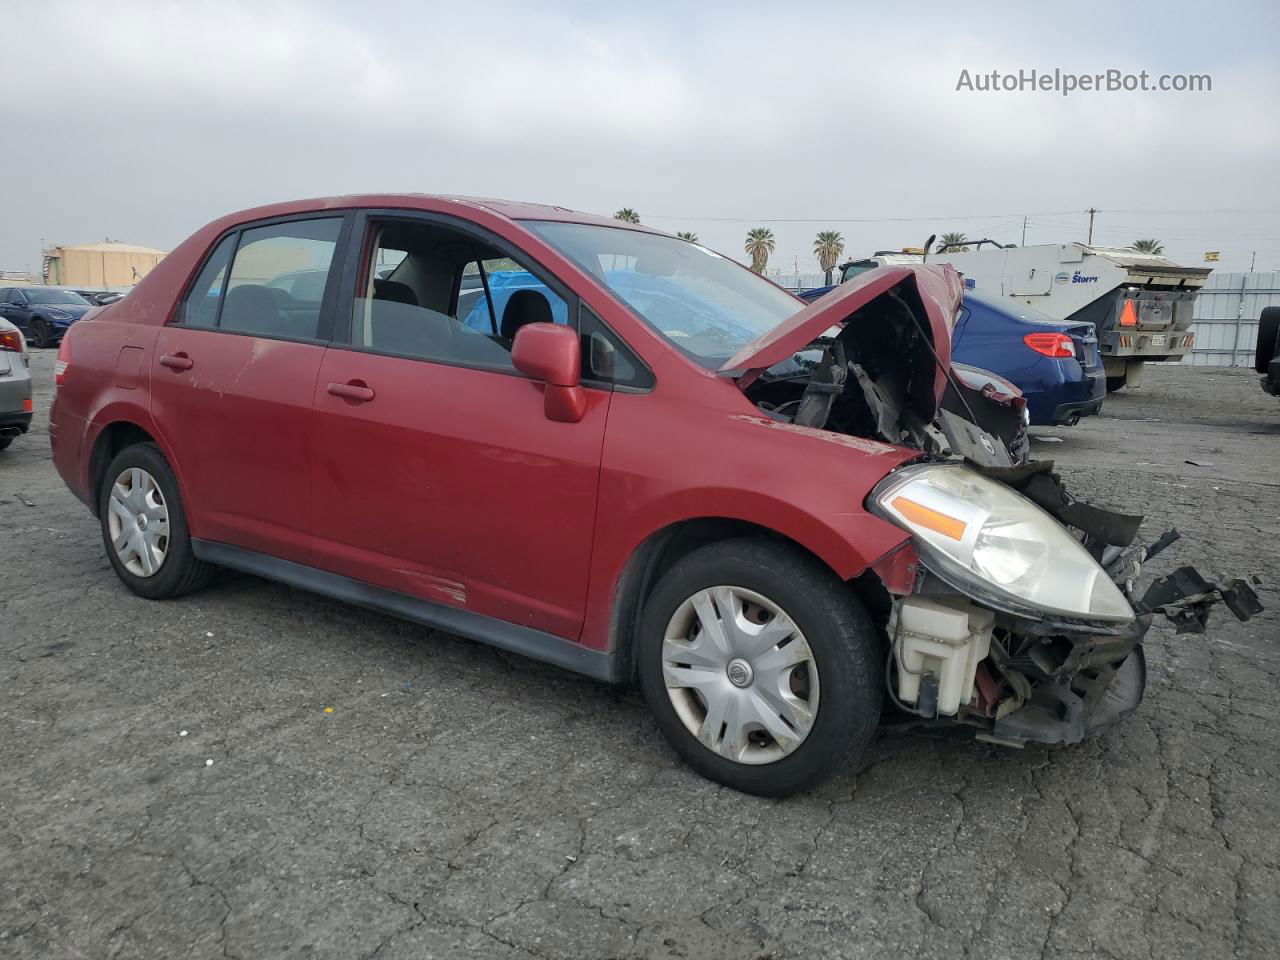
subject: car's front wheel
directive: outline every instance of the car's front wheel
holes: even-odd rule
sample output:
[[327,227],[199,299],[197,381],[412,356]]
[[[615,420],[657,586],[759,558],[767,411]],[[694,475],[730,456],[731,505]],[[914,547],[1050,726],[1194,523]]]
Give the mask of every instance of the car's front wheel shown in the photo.
[[115,456],[104,473],[98,495],[99,516],[107,556],[120,579],[134,592],[149,599],[167,599],[180,596],[206,585],[214,568],[194,556],[175,475],[158,447],[151,442],[128,446]]
[[36,317],[31,322],[31,328],[34,346],[40,348],[48,348],[54,346],[54,336],[51,324],[48,320]]
[[873,735],[880,713],[881,642],[873,625],[847,585],[817,561],[794,547],[761,539],[742,539],[709,544],[684,557],[662,578],[644,606],[636,663],[643,692],[662,732],[684,760],[704,776],[745,792],[768,796],[785,796],[809,788],[835,773],[863,751]]

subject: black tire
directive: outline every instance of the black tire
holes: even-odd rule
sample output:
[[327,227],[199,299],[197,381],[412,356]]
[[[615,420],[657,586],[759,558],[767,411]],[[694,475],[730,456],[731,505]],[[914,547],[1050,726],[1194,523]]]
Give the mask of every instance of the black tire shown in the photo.
[[[127,587],[139,596],[156,600],[176,598],[204,587],[212,577],[215,568],[194,556],[183,506],[174,474],[160,450],[154,443],[139,443],[124,448],[112,460],[104,473],[97,496],[100,522],[105,550],[114,570]],[[156,572],[149,576],[140,576],[127,569],[112,546],[109,524],[109,502],[111,489],[117,477],[125,470],[132,467],[142,468],[154,478],[168,510],[169,535],[165,557]]]
[[1106,377],[1106,391],[1108,394],[1122,390],[1127,385],[1127,373],[1116,377]]
[[0,451],[4,451],[11,445],[14,438],[10,436],[0,437]]
[[[712,543],[685,556],[661,578],[643,608],[636,652],[639,681],[646,700],[662,733],[686,762],[705,777],[744,792],[768,797],[783,797],[811,788],[856,760],[872,739],[879,719],[882,699],[883,643],[878,631],[846,584],[810,556],[793,547],[763,539],[740,539]],[[800,746],[776,761],[755,765],[734,761],[707,748],[685,726],[668,696],[662,668],[662,646],[667,624],[683,602],[701,590],[718,585],[739,586],[768,598],[791,618],[811,647],[820,682],[819,703],[812,727]]]
[[31,328],[34,346],[40,348],[47,348],[52,347],[54,343],[51,325],[48,321],[40,318],[36,318],[31,321]]
[[1259,325],[1255,353],[1255,371],[1262,374],[1269,373],[1269,365],[1280,350],[1280,305],[1263,308],[1259,317]]

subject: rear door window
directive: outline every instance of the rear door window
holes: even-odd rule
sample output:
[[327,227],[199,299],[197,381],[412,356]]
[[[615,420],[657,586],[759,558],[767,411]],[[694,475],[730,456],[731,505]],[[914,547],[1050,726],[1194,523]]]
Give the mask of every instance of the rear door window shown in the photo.
[[342,217],[280,223],[246,230],[240,234],[217,325],[222,329],[282,339],[312,340],[318,337],[321,307],[342,224]]

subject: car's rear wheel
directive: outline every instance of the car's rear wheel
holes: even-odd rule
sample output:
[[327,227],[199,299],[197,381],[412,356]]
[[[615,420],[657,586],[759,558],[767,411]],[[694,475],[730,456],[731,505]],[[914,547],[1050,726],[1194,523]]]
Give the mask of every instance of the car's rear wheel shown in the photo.
[[1127,385],[1127,374],[1120,374],[1122,375],[1106,378],[1106,393],[1112,393],[1122,390]]
[[120,579],[134,592],[149,599],[166,599],[180,596],[206,585],[214,569],[194,556],[176,479],[159,448],[151,442],[128,446],[115,456],[105,471],[98,494],[99,517],[108,558]]
[[796,548],[762,539],[741,539],[710,544],[684,557],[661,579],[645,605],[636,653],[641,688],[662,732],[685,761],[704,776],[745,792],[768,796],[786,796],[820,783],[862,752],[873,735],[880,711],[881,643],[876,630],[848,587],[825,567]]
[[7,449],[11,444],[14,439],[10,435],[5,437],[0,437],[0,451]]

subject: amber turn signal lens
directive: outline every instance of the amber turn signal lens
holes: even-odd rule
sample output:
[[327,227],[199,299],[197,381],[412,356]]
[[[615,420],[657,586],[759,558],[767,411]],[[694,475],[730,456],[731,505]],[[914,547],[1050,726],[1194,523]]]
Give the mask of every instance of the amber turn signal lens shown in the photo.
[[963,538],[966,527],[965,522],[930,508],[904,497],[898,497],[892,501],[893,508],[909,521],[932,530],[952,539],[959,541]]

